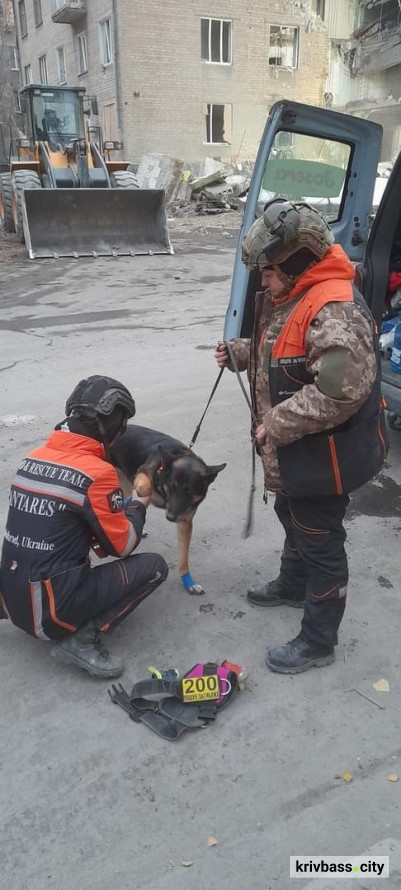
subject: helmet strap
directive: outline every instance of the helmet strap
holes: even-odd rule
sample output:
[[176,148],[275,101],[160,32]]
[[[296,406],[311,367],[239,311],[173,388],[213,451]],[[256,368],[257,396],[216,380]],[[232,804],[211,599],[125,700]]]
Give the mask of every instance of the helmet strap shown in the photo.
[[101,416],[97,415],[97,423],[103,446],[104,446],[106,459],[111,463],[111,457],[109,448],[109,444],[106,430],[102,421]]

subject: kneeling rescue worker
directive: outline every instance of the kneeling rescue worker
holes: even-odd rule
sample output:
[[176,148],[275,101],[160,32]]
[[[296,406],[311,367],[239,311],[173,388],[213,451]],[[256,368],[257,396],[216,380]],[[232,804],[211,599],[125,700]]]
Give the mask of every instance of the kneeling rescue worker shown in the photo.
[[[290,643],[267,650],[266,663],[275,672],[296,673],[333,662],[338,629],[345,609],[348,579],[343,521],[349,500],[348,493],[374,477],[381,470],[387,451],[376,326],[365,301],[354,285],[354,268],[341,247],[333,244],[333,236],[323,217],[308,204],[277,200],[268,203],[262,217],[254,223],[243,242],[243,261],[247,267],[259,269],[263,291],[256,294],[254,325],[251,341],[238,339],[230,344],[239,370],[248,370],[254,411],[258,423],[254,432],[264,471],[265,489],[276,492],[275,511],[286,533],[278,579],[249,587],[248,599],[257,606],[269,607],[281,604],[305,609],[300,633]],[[219,344],[215,357],[220,367],[231,367],[227,345]]]
[[[135,402],[125,386],[110,377],[92,376],[77,385],[66,404],[66,420],[59,424],[43,446],[30,453],[21,464],[11,488],[9,510],[1,560],[1,589],[5,611],[15,625],[42,640],[55,640],[51,653],[57,661],[75,665],[98,677],[118,677],[124,668],[121,659],[109,654],[100,634],[120,622],[166,579],[169,570],[163,558],[153,553],[130,555],[140,542],[150,498],[140,498],[135,491],[125,502],[116,470],[108,460],[108,448],[135,413]],[[113,556],[121,558],[91,569],[89,558],[90,547],[104,556]]]

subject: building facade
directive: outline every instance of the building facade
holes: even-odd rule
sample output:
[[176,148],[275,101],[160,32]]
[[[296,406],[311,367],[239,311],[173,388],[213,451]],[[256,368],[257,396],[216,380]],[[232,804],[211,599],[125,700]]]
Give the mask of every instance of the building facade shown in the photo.
[[119,139],[124,143],[124,155],[135,162],[148,150],[172,154],[191,162],[210,155],[224,159],[255,157],[268,111],[273,102],[283,97],[319,105],[324,104],[329,68],[330,39],[326,19],[333,0],[248,0],[247,5],[240,0],[130,0],[14,0],[23,81],[85,86],[87,93],[87,122],[101,128],[103,139]]

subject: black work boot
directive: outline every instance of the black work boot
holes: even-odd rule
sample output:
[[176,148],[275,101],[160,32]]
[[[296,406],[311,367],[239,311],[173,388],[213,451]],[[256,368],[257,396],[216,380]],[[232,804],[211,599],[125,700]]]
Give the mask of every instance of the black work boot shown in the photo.
[[299,635],[296,638],[285,645],[271,648],[266,651],[265,658],[266,663],[271,670],[277,672],[292,674],[303,672],[314,666],[321,667],[333,663],[335,659],[334,647],[313,645],[304,640]]
[[120,676],[123,670],[123,663],[121,659],[115,656],[111,656],[102,641],[100,633],[91,622],[53,645],[51,652],[52,657],[57,661],[74,665],[88,672],[93,676],[108,679]]
[[256,605],[268,607],[277,606],[283,604],[296,608],[303,608],[305,601],[305,595],[304,593],[295,597],[284,591],[282,583],[279,578],[272,581],[253,585],[248,588],[247,599],[252,603]]

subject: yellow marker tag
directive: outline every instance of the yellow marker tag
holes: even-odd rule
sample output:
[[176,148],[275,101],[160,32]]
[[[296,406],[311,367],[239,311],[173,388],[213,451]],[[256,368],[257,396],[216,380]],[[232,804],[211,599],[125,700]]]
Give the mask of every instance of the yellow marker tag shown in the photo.
[[187,703],[209,700],[215,700],[221,697],[218,675],[203,675],[196,677],[188,677],[182,679],[182,695],[183,701]]

